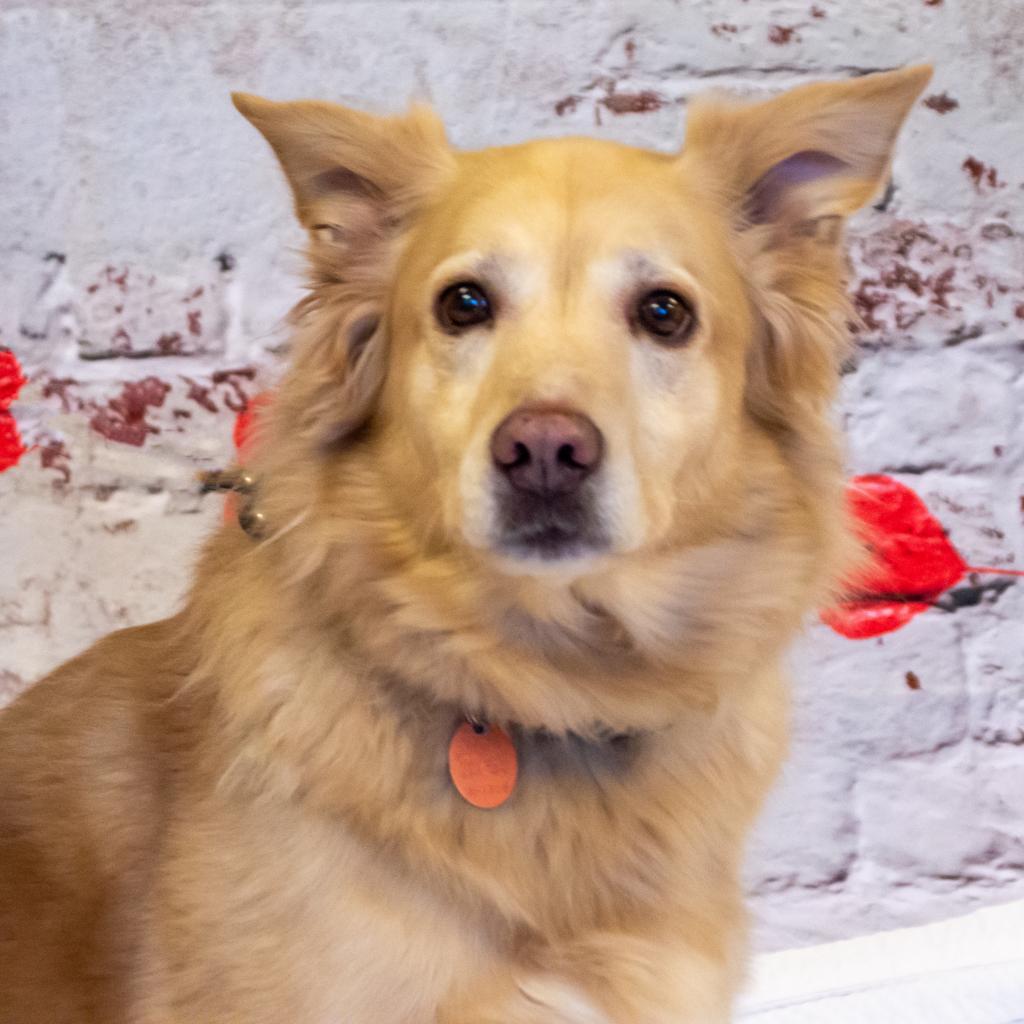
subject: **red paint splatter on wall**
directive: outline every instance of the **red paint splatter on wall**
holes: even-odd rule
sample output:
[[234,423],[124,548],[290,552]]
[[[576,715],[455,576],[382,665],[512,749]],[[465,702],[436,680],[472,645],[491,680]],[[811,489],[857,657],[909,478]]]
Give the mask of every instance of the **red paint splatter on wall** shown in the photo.
[[70,461],[70,455],[62,441],[54,439],[43,442],[39,446],[40,462],[43,469],[53,469],[61,476],[63,484],[69,483],[71,478]]
[[799,41],[796,26],[771,25],[768,35],[768,38],[771,43],[777,45],[785,45],[795,41]]
[[107,282],[116,286],[123,292],[127,290],[127,282],[129,275],[129,268],[124,268],[120,274],[116,274],[116,268],[111,265],[107,265],[104,269],[104,273]]
[[206,410],[213,413],[218,412],[218,407],[211,396],[209,386],[202,385],[190,378],[185,378],[189,386],[186,394],[186,398],[196,403]]
[[162,406],[170,389],[169,385],[155,377],[148,377],[136,382],[125,383],[119,396],[109,401],[106,406],[97,409],[89,422],[92,429],[107,439],[128,445],[143,446],[148,435],[159,433],[159,429],[146,421],[149,408]]
[[[570,94],[555,102],[554,111],[560,116],[573,112],[588,95],[594,98],[594,114],[596,123],[601,125],[601,109],[606,110],[615,115],[640,114],[653,112],[671,104],[671,100],[653,90],[648,89],[636,91],[618,92],[621,79],[613,76],[599,76],[586,85],[584,93]],[[595,95],[599,89],[604,95]]]
[[42,394],[44,398],[56,396],[60,401],[62,411],[66,413],[81,407],[81,402],[74,398],[71,393],[72,389],[76,387],[78,383],[74,378],[50,378],[43,387]]
[[598,102],[612,113],[618,115],[634,113],[648,113],[662,108],[666,103],[665,98],[652,90],[645,90],[638,92],[620,93],[612,92]]
[[[893,254],[898,256],[886,266],[877,268],[874,276],[862,278],[850,295],[861,322],[853,325],[855,330],[877,331],[894,326],[905,331],[929,311],[954,311],[952,299],[957,290],[957,266],[948,266],[928,272],[923,267],[931,267],[935,256],[927,253],[920,261],[922,269],[915,268],[904,260],[918,239],[910,237],[911,232],[903,232]],[[970,259],[969,247],[963,246],[951,253],[944,247],[938,255],[951,255],[955,258]],[[883,308],[884,317],[877,312]]]
[[248,394],[243,383],[253,381],[255,377],[255,370],[250,366],[241,368],[215,371],[211,376],[213,386],[227,388],[220,394],[227,408],[237,413],[245,409],[249,400]]
[[961,166],[969,176],[977,191],[981,192],[984,184],[992,188],[1000,188],[1005,186],[1005,182],[999,180],[996,168],[986,164],[972,156],[968,156],[963,162]]
[[21,438],[16,421],[10,411],[10,407],[18,395],[26,380],[16,356],[10,350],[2,349],[0,353],[0,473],[16,466],[27,450]]
[[885,293],[878,290],[880,282],[876,279],[869,278],[861,281],[856,290],[852,294],[852,300],[861,323],[855,327],[862,326],[868,330],[878,330],[885,325],[873,315],[879,307],[885,305],[889,300],[889,296]]
[[948,295],[954,291],[953,282],[956,272],[956,267],[949,267],[925,282],[932,292],[932,300],[934,304],[943,309],[949,309]]
[[136,530],[138,525],[137,520],[131,519],[126,519],[110,524],[104,524],[103,528],[107,533],[114,534],[133,532]]
[[182,337],[180,333],[175,331],[162,334],[156,341],[156,350],[162,355],[176,355],[181,354],[183,350],[182,343]]
[[959,102],[954,98],[950,96],[945,92],[928,96],[923,102],[925,106],[940,114],[945,114],[959,107]]

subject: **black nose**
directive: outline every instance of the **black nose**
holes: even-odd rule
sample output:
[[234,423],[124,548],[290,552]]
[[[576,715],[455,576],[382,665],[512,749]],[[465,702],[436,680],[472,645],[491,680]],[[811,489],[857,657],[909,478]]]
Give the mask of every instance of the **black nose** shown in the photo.
[[493,432],[490,448],[495,464],[516,489],[542,495],[564,494],[574,491],[600,464],[603,451],[603,439],[598,427],[588,418],[574,411],[539,407],[522,407],[509,415]]

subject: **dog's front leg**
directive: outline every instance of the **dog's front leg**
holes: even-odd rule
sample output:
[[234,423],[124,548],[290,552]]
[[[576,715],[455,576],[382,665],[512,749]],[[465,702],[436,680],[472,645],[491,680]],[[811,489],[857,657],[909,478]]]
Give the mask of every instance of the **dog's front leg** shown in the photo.
[[562,948],[540,951],[535,968],[512,968],[477,985],[450,1004],[438,1017],[438,1024],[727,1024],[738,973],[721,959],[686,945],[625,934],[601,933]]

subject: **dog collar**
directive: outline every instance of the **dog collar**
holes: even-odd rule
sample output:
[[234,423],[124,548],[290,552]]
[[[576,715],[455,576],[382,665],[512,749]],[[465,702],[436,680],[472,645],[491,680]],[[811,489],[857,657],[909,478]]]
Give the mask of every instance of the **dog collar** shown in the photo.
[[209,472],[202,475],[201,493],[220,492],[230,492],[238,497],[234,500],[238,523],[245,533],[255,540],[263,539],[267,531],[267,519],[265,514],[258,506],[258,481],[251,472],[243,468],[235,470]]
[[586,736],[573,732],[554,734],[543,728],[531,729],[510,723],[504,728],[464,713],[458,718],[449,742],[448,753],[448,772],[454,788],[466,802],[481,809],[495,809],[513,798],[524,763],[528,762],[539,772],[546,774],[578,773],[582,777],[593,778],[609,773],[620,778],[632,768],[643,749],[647,731],[624,731],[596,727]]

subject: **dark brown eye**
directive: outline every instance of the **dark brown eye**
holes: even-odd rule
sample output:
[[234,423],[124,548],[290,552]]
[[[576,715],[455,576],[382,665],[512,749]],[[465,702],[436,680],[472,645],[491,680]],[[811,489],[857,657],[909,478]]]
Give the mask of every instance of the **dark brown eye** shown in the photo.
[[662,344],[671,345],[681,345],[689,338],[696,326],[697,320],[692,305],[680,295],[668,290],[655,290],[643,296],[636,306],[635,314],[638,325]]
[[457,332],[488,322],[494,318],[491,303],[485,291],[479,285],[469,282],[462,282],[449,287],[442,292],[437,301],[436,310],[437,320],[446,331]]

